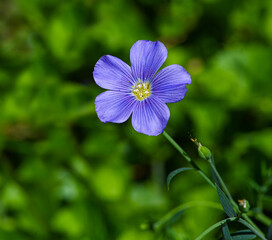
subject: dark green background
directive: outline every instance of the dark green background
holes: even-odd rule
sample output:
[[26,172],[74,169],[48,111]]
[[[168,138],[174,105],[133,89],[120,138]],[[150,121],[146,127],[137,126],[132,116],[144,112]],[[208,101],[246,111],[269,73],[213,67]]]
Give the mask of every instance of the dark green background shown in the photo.
[[[176,168],[189,165],[162,136],[150,137],[135,132],[131,125],[131,120],[123,124],[101,123],[95,113],[94,98],[103,91],[94,82],[92,76],[93,67],[100,57],[107,54],[116,56],[129,63],[130,47],[138,40],[159,40],[165,44],[169,53],[165,65],[178,64],[185,66],[193,80],[183,101],[169,105],[171,116],[166,129],[210,176],[208,164],[198,158],[196,149],[189,137],[194,137],[212,150],[218,168],[235,199],[247,198],[255,211],[263,211],[268,215],[272,216],[272,197],[268,187],[265,196],[257,193],[262,185],[268,186],[271,182],[272,136],[272,66],[272,1],[266,0],[163,0],[58,0],[0,0],[0,240],[46,239],[107,240],[193,239],[207,227],[226,216],[222,211],[200,208],[192,209],[184,213],[174,224],[169,224],[163,233],[156,236],[150,231],[142,231],[139,226],[146,222],[154,222],[180,204],[192,201],[218,201],[216,192],[196,173],[189,172],[175,178],[168,193],[165,182],[167,174]],[[215,231],[206,239],[213,239],[220,236],[220,231]],[[267,227],[257,220],[257,225],[267,232]]]

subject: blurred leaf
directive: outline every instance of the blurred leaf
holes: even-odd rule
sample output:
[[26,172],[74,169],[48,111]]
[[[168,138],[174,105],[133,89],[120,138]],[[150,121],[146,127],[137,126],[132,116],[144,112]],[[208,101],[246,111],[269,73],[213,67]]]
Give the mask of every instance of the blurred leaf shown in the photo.
[[81,197],[80,189],[76,180],[71,174],[71,173],[65,170],[62,169],[55,172],[55,180],[57,184],[55,187],[54,192],[56,196],[56,198],[67,201],[73,201]]
[[60,209],[56,214],[52,220],[52,227],[56,230],[60,232],[62,232],[66,234],[74,237],[78,236],[82,233],[83,229],[82,220],[80,217],[80,214],[78,213],[73,209],[67,208],[63,208],[65,209]]
[[3,188],[1,192],[0,199],[5,208],[18,209],[26,207],[27,203],[27,196],[21,186],[15,182],[8,182]]
[[222,227],[222,231],[223,237],[224,240],[232,240],[232,238],[229,232],[228,226],[226,222]]
[[145,240],[149,240],[153,239],[153,234],[151,232],[147,231],[142,231],[135,229],[134,229],[130,227],[130,228],[125,229],[118,237],[116,240],[139,240],[137,239]]
[[44,181],[48,176],[48,170],[46,164],[40,159],[35,159],[31,158],[27,161],[24,161],[21,167],[19,168],[18,173],[20,180],[22,180],[24,182],[33,182],[38,181],[36,182]]
[[[165,5],[164,10],[159,16],[159,20],[158,18],[157,23],[159,30],[159,31],[162,36],[175,38],[180,37],[193,27],[194,23],[198,18],[200,14],[199,10],[196,5],[195,1],[190,1],[182,0],[180,1],[172,1]],[[190,23],[188,23],[189,18],[190,19]]]
[[172,179],[177,175],[182,172],[189,170],[194,170],[194,168],[184,167],[186,168],[180,168],[173,171],[168,175],[167,180],[167,187],[169,191],[170,184]]
[[29,234],[32,234],[38,237],[35,237],[38,239],[39,237],[44,238],[48,237],[49,233],[48,233],[46,224],[43,222],[41,217],[38,213],[37,215],[36,209],[24,209],[24,210],[19,213],[21,214],[18,214],[18,221],[17,223],[19,227]]
[[158,187],[155,183],[149,184],[151,183],[148,183],[144,184],[138,184],[134,186],[129,194],[129,197],[133,207],[137,210],[141,209],[145,211],[149,211],[152,209],[165,209],[166,211],[167,202],[168,204],[167,198],[163,193],[162,189]]
[[229,200],[223,191],[216,185],[217,192],[219,197],[219,199],[224,210],[226,214],[230,217],[236,217],[236,214]]
[[90,177],[92,173],[92,169],[89,163],[84,159],[80,156],[76,156],[72,158],[70,162],[72,169],[79,175],[85,178],[85,179],[89,179],[89,175]]
[[126,176],[125,172],[120,169],[108,167],[105,166],[98,169],[93,173],[93,183],[94,189],[98,196],[105,200],[109,200],[114,201],[120,199],[125,192],[126,180]]

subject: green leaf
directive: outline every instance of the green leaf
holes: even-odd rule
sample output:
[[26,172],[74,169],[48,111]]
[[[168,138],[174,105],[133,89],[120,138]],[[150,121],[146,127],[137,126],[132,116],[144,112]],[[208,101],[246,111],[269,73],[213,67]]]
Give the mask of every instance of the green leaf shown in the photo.
[[212,167],[211,170],[212,176],[216,184],[221,188],[222,188],[219,180],[216,174],[213,169]]
[[232,240],[232,238],[229,231],[228,226],[229,225],[225,224],[222,226],[222,230],[223,238],[225,240]]
[[233,240],[246,240],[255,239],[256,237],[257,236],[253,233],[252,232],[251,230],[240,230],[242,231],[238,231],[232,234],[231,235]]
[[174,215],[173,215],[171,219],[170,219],[168,224],[171,225],[175,223],[185,211],[187,209],[183,209],[179,211]]
[[[248,230],[242,230],[232,233],[231,236],[232,240],[248,240],[255,239],[256,237],[256,236],[251,230],[247,229]],[[224,240],[224,238],[220,238],[220,240]]]
[[194,170],[194,168],[184,167],[185,168],[180,168],[173,171],[168,175],[167,180],[167,187],[169,191],[169,189],[171,180],[178,174],[185,171],[190,170]]
[[268,230],[268,236],[267,234],[268,240],[272,240],[272,223],[271,223]]
[[163,228],[167,227],[171,225],[176,222],[179,218],[185,211],[188,207],[189,206],[185,206],[182,208],[178,210],[180,211],[178,211],[173,214],[170,212],[163,218],[154,224],[153,223],[153,228],[156,232],[157,231]]
[[229,200],[226,196],[224,192],[216,185],[217,192],[219,197],[219,199],[224,210],[226,214],[230,217],[236,217],[236,214]]
[[161,229],[165,227],[166,223],[168,226],[174,223],[185,211],[186,210],[190,208],[194,208],[199,206],[203,207],[210,208],[218,210],[222,210],[221,208],[221,204],[215,202],[195,201],[193,202],[188,202],[179,206],[178,206],[169,212],[163,217],[158,221],[153,224],[153,230],[156,232]]

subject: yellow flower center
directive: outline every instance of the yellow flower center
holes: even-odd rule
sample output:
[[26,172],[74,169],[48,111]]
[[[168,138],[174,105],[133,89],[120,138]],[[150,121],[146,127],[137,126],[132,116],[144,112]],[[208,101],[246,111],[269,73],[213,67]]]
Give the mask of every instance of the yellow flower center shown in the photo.
[[132,86],[132,92],[138,100],[142,101],[143,100],[147,98],[151,95],[151,87],[149,82],[145,82],[145,83],[141,81],[140,77],[138,80],[139,82]]

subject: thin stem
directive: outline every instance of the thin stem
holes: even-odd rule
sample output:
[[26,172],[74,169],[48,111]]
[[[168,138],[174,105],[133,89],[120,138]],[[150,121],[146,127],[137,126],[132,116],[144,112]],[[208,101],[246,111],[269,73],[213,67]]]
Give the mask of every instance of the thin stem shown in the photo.
[[[229,199],[230,200],[234,202],[236,202],[233,199],[228,189],[220,175],[215,166],[211,158],[209,161],[209,162],[213,170],[217,177],[220,182],[221,185],[223,189],[227,195]],[[235,203],[235,204],[238,210],[238,205]]]
[[[163,134],[166,139],[171,143],[186,160],[190,163],[205,180],[215,189],[216,189],[216,186],[198,166],[187,154],[175,141],[165,130],[163,133]],[[219,180],[222,187],[225,192],[230,200],[232,204],[236,209],[239,213],[239,209],[237,204],[233,199],[229,191],[220,175],[217,170],[211,158],[209,161],[209,162]],[[263,236],[264,236],[264,234],[254,223],[246,214],[242,214],[242,216],[251,226],[252,227],[256,229],[255,231],[256,231]]]
[[178,153],[179,151],[181,155],[190,163],[192,162],[192,160],[187,154],[176,142],[165,130],[163,133],[163,134],[166,139],[178,150]]
[[[210,159],[209,162],[220,183],[223,189],[227,195],[232,204],[239,213],[239,208],[237,204],[233,199],[228,189],[220,175],[216,168],[212,159]],[[246,214],[242,214],[242,217],[255,228],[264,236],[264,234],[258,227]]]
[[234,218],[228,218],[218,222],[207,229],[196,238],[195,240],[200,240],[210,232],[218,227],[219,227],[225,224],[225,223],[232,222],[236,221],[242,224],[252,231],[254,233],[263,240],[267,240],[264,236],[251,225],[244,220],[243,219],[239,219],[236,217],[232,217]]
[[188,155],[176,142],[165,130],[163,133],[163,134],[166,139],[172,144],[185,159],[194,167],[197,171],[212,187],[216,189],[215,185],[214,184],[207,176],[198,166]]
[[249,216],[248,216],[244,213],[243,212],[242,216],[248,223],[252,225],[252,227],[254,227],[257,231],[261,233],[262,236],[266,236],[265,235],[255,223],[251,220]]
[[244,220],[243,219],[239,219],[238,222],[239,222],[248,228],[254,233],[258,236],[263,240],[267,240],[263,235],[262,233],[258,231],[250,224]]
[[206,174],[199,169],[196,169],[199,174],[211,185],[215,190],[216,188],[212,181],[208,178]]
[[196,238],[195,240],[199,240],[201,239],[210,232],[218,227],[219,227],[223,225],[228,222],[232,222],[237,220],[237,218],[235,217],[231,218],[228,218],[218,222],[207,229]]
[[272,219],[269,218],[269,217],[262,213],[256,213],[254,216],[255,218],[264,224],[268,226],[270,226],[271,222],[272,224]]
[[209,161],[209,162],[211,166],[219,181],[223,189],[227,195],[229,199],[236,209],[237,210],[239,211],[238,205],[237,204],[233,199],[228,189],[220,175],[215,166],[211,158]]
[[191,202],[180,205],[175,208],[168,213],[155,223],[153,225],[154,232],[159,230],[177,214],[190,208],[201,206],[209,208],[211,208],[222,211],[222,206],[219,204],[215,202],[198,201],[192,202]]

